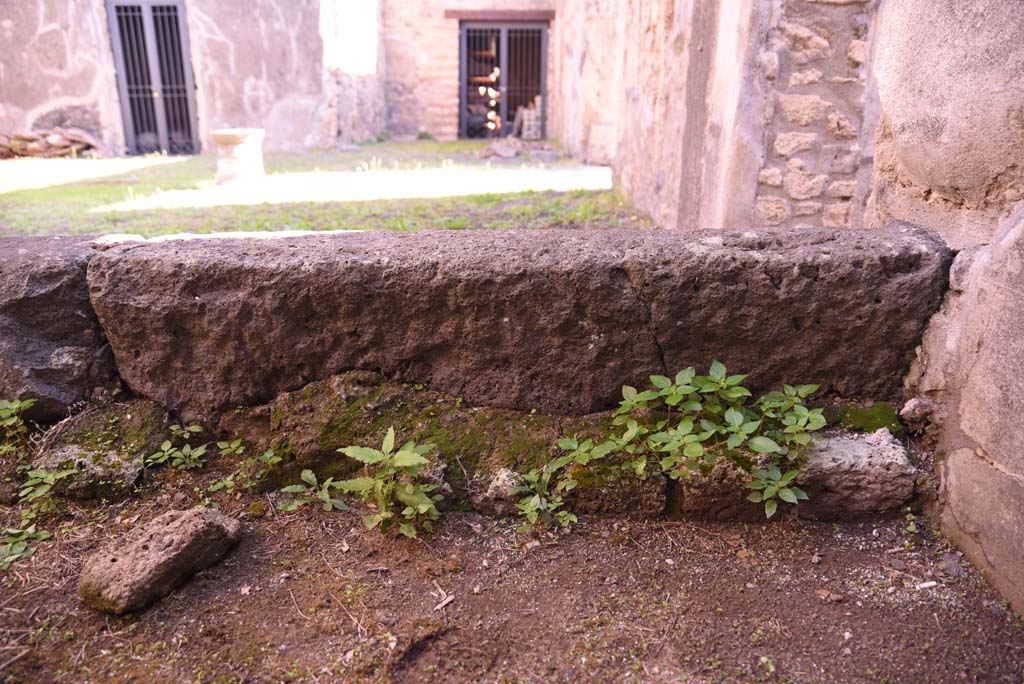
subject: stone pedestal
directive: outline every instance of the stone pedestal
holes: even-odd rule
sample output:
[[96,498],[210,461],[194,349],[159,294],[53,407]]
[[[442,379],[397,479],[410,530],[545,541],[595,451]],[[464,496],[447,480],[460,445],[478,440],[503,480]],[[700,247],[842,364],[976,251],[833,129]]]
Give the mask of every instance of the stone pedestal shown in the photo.
[[258,179],[265,176],[262,153],[262,143],[266,129],[248,128],[215,129],[211,134],[217,148],[217,184],[224,184]]

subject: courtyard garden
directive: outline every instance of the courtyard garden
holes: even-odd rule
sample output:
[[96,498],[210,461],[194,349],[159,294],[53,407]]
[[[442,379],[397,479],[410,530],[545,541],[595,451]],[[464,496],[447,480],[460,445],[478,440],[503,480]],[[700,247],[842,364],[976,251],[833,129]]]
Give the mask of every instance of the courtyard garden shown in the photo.
[[[167,209],[167,196],[212,198],[209,159],[160,160],[127,173],[2,194],[7,231],[65,234],[65,238],[4,237],[2,310],[17,323],[0,342],[5,371],[22,386],[0,404],[0,682],[171,682],[1017,682],[1024,673],[1024,622],[934,521],[939,496],[935,431],[927,404],[899,401],[898,385],[924,327],[944,294],[952,253],[928,231],[890,227],[868,244],[857,233],[696,232],[684,240],[657,229],[609,190],[547,191],[306,204],[264,203]],[[269,158],[270,179],[308,172],[371,174],[466,167],[489,173],[475,146],[422,143],[303,158]],[[324,231],[266,239],[128,241],[96,247],[76,233],[290,231]],[[152,202],[153,208],[102,209],[125,202]]]
[[[650,227],[649,218],[629,206],[610,186],[596,190],[493,192],[465,195],[443,174],[463,171],[475,175],[489,171],[535,177],[538,170],[570,172],[582,166],[548,146],[540,160],[527,151],[512,159],[480,159],[485,142],[467,141],[451,143],[420,141],[363,145],[350,151],[327,151],[266,155],[267,184],[275,187],[297,178],[298,195],[313,182],[324,186],[315,200],[288,201],[287,191],[273,203],[263,196],[226,198],[223,204],[209,204],[208,192],[215,191],[216,158],[212,156],[169,157],[158,155],[141,158],[98,160],[15,160],[0,168],[0,235],[52,234],[93,235],[123,233],[151,236],[187,232],[311,230],[385,230],[541,228]],[[394,188],[396,172],[400,178],[397,194],[408,194],[408,198],[330,200],[342,194],[352,179],[380,179],[379,186]],[[417,190],[434,177],[444,184],[432,197],[421,197]],[[179,206],[165,206],[160,200],[178,192]],[[372,196],[379,188],[372,186],[365,191]],[[127,203],[137,205],[129,209],[117,208]]]

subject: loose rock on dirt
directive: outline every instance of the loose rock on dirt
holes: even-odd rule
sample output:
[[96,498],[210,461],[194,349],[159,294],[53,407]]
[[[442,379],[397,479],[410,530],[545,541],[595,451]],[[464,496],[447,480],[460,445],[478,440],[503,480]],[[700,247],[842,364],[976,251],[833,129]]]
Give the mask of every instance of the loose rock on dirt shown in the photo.
[[802,467],[799,481],[811,494],[811,501],[804,505],[819,514],[838,515],[847,518],[870,512],[881,512],[897,508],[913,496],[917,470],[908,458],[907,449],[884,428],[870,434],[862,435],[847,433],[820,438],[808,452],[808,462]]
[[183,511],[169,511],[132,532],[127,539],[113,543],[109,548],[88,558],[79,580],[78,593],[85,603],[96,610],[118,614],[139,610],[169,593],[193,574],[218,562],[242,537],[242,525],[236,519],[203,507]]

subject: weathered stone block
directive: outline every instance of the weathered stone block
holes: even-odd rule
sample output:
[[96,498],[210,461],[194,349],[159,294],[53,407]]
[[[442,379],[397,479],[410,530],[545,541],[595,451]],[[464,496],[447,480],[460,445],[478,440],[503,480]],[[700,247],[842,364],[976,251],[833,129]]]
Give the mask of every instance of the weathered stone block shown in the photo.
[[237,520],[211,509],[196,508],[186,511],[170,511],[133,530],[126,539],[119,540],[109,548],[92,555],[86,562],[79,580],[78,593],[85,603],[96,610],[117,614],[140,610],[169,593],[195,573],[215,564],[237,544],[242,534],[242,525]]
[[852,139],[857,137],[857,126],[847,117],[835,111],[828,113],[827,122],[827,128],[832,137],[839,139]]
[[788,132],[777,135],[775,140],[774,147],[776,153],[784,157],[789,157],[799,152],[809,150],[813,147],[817,140],[817,134],[813,133]]
[[86,266],[93,253],[86,238],[22,237],[0,239],[0,398],[32,398],[37,402],[27,415],[35,420],[49,421],[61,418],[69,405],[87,398],[96,386],[109,380],[114,371],[108,348],[90,304],[86,278]]
[[361,234],[262,239],[220,239],[158,242],[115,247],[94,257],[88,270],[92,301],[110,341],[123,379],[138,392],[180,412],[185,419],[212,419],[237,407],[265,403],[279,394],[347,369],[375,369],[393,378],[430,383],[435,389],[487,405],[577,413],[607,408],[617,402],[622,385],[690,365],[705,367],[716,357],[734,369],[751,371],[748,382],[755,390],[788,381],[816,382],[842,394],[880,396],[896,390],[929,315],[939,306],[951,252],[931,234],[901,223],[884,230],[842,233],[820,230],[689,233],[621,231],[487,231]]
[[755,203],[755,207],[756,219],[761,223],[768,225],[778,225],[783,223],[790,218],[792,214],[792,210],[788,201],[782,198],[768,197],[758,197]]
[[788,195],[794,199],[799,200],[807,200],[818,196],[821,194],[828,179],[828,176],[820,174],[810,174],[797,171],[791,171],[785,175],[784,181],[784,185]]
[[912,391],[926,393],[932,405],[927,415],[943,427],[939,445],[948,456],[942,465],[943,530],[988,572],[995,585],[1013,601],[1017,610],[1024,610],[1024,451],[1020,446],[1020,435],[1024,433],[1024,294],[1020,279],[1024,269],[1024,211],[1018,210],[996,237],[992,244],[971,254],[962,252],[953,270],[951,287],[941,314],[934,318],[923,345]]
[[846,202],[838,202],[836,203],[829,203],[825,205],[822,219],[823,225],[827,228],[844,228],[848,226],[851,206]]
[[762,169],[758,174],[758,182],[771,187],[781,187],[783,182],[782,170],[773,167]]
[[817,515],[844,518],[861,514],[893,510],[908,501],[914,494],[917,470],[911,462],[903,445],[884,428],[867,435],[841,434],[820,438],[809,451],[807,463],[802,467],[799,482],[812,496],[805,508]]
[[42,437],[32,466],[49,470],[76,469],[75,474],[58,482],[54,490],[62,495],[77,499],[102,498],[112,500],[128,494],[142,475],[144,458],[155,451],[167,435],[168,415],[161,405],[151,401],[135,400],[116,404],[94,404],[52,427]]
[[780,95],[778,99],[781,113],[786,121],[804,126],[824,119],[832,104],[817,95]]

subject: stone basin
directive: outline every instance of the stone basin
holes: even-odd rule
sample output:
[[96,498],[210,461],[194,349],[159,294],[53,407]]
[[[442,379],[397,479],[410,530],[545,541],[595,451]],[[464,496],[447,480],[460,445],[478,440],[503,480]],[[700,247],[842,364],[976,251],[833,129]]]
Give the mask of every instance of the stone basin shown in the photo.
[[262,144],[266,131],[259,128],[226,128],[212,131],[211,135],[217,148],[217,183],[222,184],[248,181],[261,178],[265,175],[262,153]]

